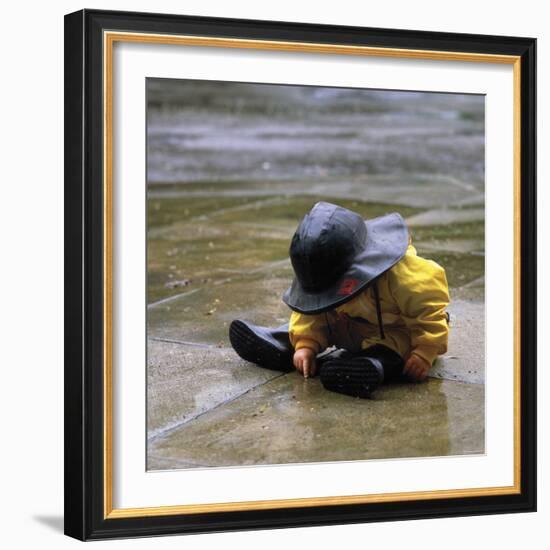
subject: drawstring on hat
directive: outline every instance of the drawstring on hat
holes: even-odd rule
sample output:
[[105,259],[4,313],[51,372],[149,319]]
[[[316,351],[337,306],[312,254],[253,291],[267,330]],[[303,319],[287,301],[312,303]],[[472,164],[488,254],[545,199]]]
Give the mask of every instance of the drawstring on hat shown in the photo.
[[376,306],[376,311],[379,331],[381,339],[385,339],[385,336],[383,327],[381,309],[379,293],[378,286],[378,281],[379,280],[375,279],[372,284],[373,284],[373,290],[375,298]]
[[325,322],[325,324],[328,330],[329,335],[332,336],[332,332],[330,324],[328,320],[328,317],[327,312],[324,312]]
[[[375,304],[377,319],[378,328],[380,337],[380,339],[385,340],[385,335],[383,325],[379,292],[378,285],[378,279],[374,279],[371,283],[375,300]],[[327,328],[330,338],[332,335],[331,325],[328,319],[328,315],[326,311],[324,313],[325,325]],[[357,322],[365,323],[366,324],[371,324],[366,320],[361,318],[353,317],[351,319]]]

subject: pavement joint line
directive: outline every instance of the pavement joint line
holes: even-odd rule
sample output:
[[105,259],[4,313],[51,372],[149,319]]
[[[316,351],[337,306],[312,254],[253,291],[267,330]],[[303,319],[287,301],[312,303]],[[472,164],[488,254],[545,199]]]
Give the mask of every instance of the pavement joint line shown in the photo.
[[455,206],[460,207],[473,204],[477,204],[479,200],[479,205],[480,207],[484,207],[485,195],[482,193],[472,196],[468,196],[454,203]]
[[469,287],[475,286],[481,283],[484,283],[485,279],[484,275],[470,281],[466,283],[460,287],[458,287],[458,289],[471,288]]
[[[288,201],[288,197],[275,197],[267,199],[262,199],[246,204],[217,210],[207,214],[202,214],[198,216],[194,216],[184,221],[188,222],[205,221],[216,216],[231,212],[246,210],[257,207],[270,206],[268,205],[283,203]],[[154,228],[150,228],[148,236],[150,237],[157,238],[169,233],[173,230],[173,224]]]
[[147,305],[147,309],[151,309],[157,306],[180,298],[186,296],[193,294],[201,290],[201,288],[197,288],[165,298],[152,303]]
[[226,277],[226,278],[215,281],[211,284],[214,286],[218,286],[226,283],[232,281],[233,278],[231,277]]
[[[253,274],[260,273],[266,270],[278,267],[283,265],[290,264],[289,258],[283,258],[285,259],[278,260],[271,262],[266,263],[262,265],[251,270],[236,270],[232,271],[236,274],[247,275]],[[223,282],[227,281],[232,279],[224,279]]]
[[289,199],[278,197],[268,199],[258,200],[254,202],[227,208],[220,209],[212,212],[206,215],[195,216],[189,219],[191,221],[195,221],[208,220],[209,218],[217,216],[225,213],[232,212],[236,212],[244,210],[248,210],[255,207],[260,206],[267,206],[271,204],[275,204],[283,202]]
[[435,380],[444,380],[448,382],[455,382],[464,384],[468,384],[481,386],[485,386],[485,381],[477,382],[472,380],[468,380],[456,378],[454,378],[448,375],[438,375],[428,374],[428,378]]
[[[217,271],[228,273],[235,275],[247,275],[259,273],[269,269],[276,268],[283,265],[290,264],[290,260],[287,258],[281,260],[273,261],[250,270],[239,270],[233,269],[219,268]],[[221,284],[228,281],[233,278],[227,278],[219,281],[214,282],[214,284]]]
[[155,341],[166,343],[176,344],[190,346],[205,348],[209,349],[226,350],[231,349],[226,347],[220,347],[216,345],[212,344],[208,344],[199,342],[192,342],[166,338],[150,336],[149,339]]
[[284,258],[284,259],[271,262],[263,265],[252,270],[251,273],[256,273],[261,272],[265,270],[283,265],[289,264],[290,263],[290,259],[288,258]]
[[[484,208],[470,208],[472,209],[457,208],[452,205],[447,205],[440,207],[427,209],[406,218],[406,222],[409,227],[430,227],[436,225],[451,225],[455,223],[469,223],[477,221],[481,221],[483,217],[479,215],[482,209],[484,213]],[[466,218],[451,220],[445,220],[437,219],[440,213],[451,214],[462,213],[469,214],[471,217],[466,216]],[[429,219],[429,215],[435,215],[436,219],[432,220]],[[426,221],[426,216],[428,216],[428,220]]]
[[478,191],[478,189],[473,185],[466,182],[464,182],[456,178],[451,176],[447,176],[446,178],[449,183],[467,191],[472,192]]
[[[457,241],[451,240],[431,242],[423,240],[415,240],[414,246],[418,249],[441,251],[457,254],[470,254],[485,255],[485,251],[479,247],[473,247],[469,250],[458,250],[451,247],[449,249],[448,245]],[[479,241],[472,239],[460,239],[459,242],[463,242],[478,245]]]
[[[151,309],[159,305],[181,298],[191,295],[203,289],[203,286],[192,290],[174,295],[157,301],[150,304],[146,308]],[[211,284],[214,286],[218,286],[224,284],[233,280],[233,277],[227,277],[217,281],[215,281]],[[247,274],[243,272],[237,274]]]
[[196,420],[204,415],[213,411],[223,406],[231,403],[239,399],[251,391],[256,389],[281,377],[289,373],[280,373],[272,378],[251,387],[244,392],[223,401],[208,409],[186,418],[184,420],[175,423],[163,429],[159,428],[154,434],[148,437],[148,445],[156,442],[157,440],[162,439],[174,432],[182,428],[191,422]]
[[[291,260],[284,259],[262,265],[249,271],[239,271],[234,274],[237,275],[248,275],[258,273],[278,266],[279,265],[283,265],[289,262]],[[232,281],[235,277],[226,277],[226,278],[211,282],[213,286],[218,286]],[[178,297],[182,297],[189,294],[193,291],[188,292],[176,296]],[[151,305],[158,305],[162,300],[153,304]],[[195,289],[193,292],[200,290],[201,289]],[[171,299],[168,298],[164,300]]]
[[264,229],[274,231],[278,231],[282,233],[284,232],[287,233],[290,229],[284,226],[274,224],[253,222],[239,221],[235,221],[233,225],[237,226],[255,229]]

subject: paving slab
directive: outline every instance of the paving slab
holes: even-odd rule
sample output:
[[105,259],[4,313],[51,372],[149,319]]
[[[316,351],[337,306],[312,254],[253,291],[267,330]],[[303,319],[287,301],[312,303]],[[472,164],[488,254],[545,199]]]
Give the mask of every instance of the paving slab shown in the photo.
[[431,242],[421,241],[415,241],[415,246],[419,254],[428,253],[435,251],[443,251],[466,254],[477,253],[480,255],[484,255],[484,241],[480,239],[447,239],[443,240],[435,239]]
[[485,304],[466,300],[453,300],[448,308],[451,315],[451,322],[449,334],[449,349],[446,354],[438,358],[430,372],[430,376],[478,384],[485,384]]
[[451,315],[448,353],[438,358],[430,372],[429,376],[478,384],[484,384],[485,380],[485,308],[483,303],[458,299],[452,301],[448,309]]
[[453,300],[464,300],[479,303],[484,303],[485,297],[485,279],[483,275],[458,288],[451,289]]
[[152,337],[196,343],[229,346],[228,332],[231,321],[237,318],[247,319],[257,324],[269,326],[278,325],[288,322],[290,311],[281,298],[283,293],[289,285],[292,278],[290,265],[285,264],[270,271],[260,271],[246,275],[239,274],[233,275],[229,274],[221,283],[207,283],[196,292],[183,292],[181,296],[148,308],[148,335]]
[[221,195],[234,200],[245,198],[252,200],[270,199],[274,195],[290,197],[307,196],[313,201],[318,197],[335,202],[356,200],[364,202],[383,203],[390,205],[408,205],[415,208],[426,208],[430,209],[460,205],[467,206],[483,206],[483,183],[478,181],[473,184],[452,181],[444,174],[421,173],[402,173],[387,175],[355,175],[345,178],[322,177],[302,180],[242,181],[233,181],[217,182],[209,188],[207,183],[198,188],[190,184],[174,185],[164,188],[159,184],[150,186],[150,197],[156,199],[213,199]]
[[149,445],[149,451],[156,459],[149,464],[153,470],[160,465],[159,459],[179,461],[182,468],[188,463],[215,466],[300,463],[350,460],[478,454],[484,452],[484,385],[432,379],[424,383],[387,386],[380,388],[373,400],[356,399],[326,391],[317,379],[304,380],[298,373],[291,373],[272,380],[248,392],[240,398],[215,408],[164,437],[157,438]]
[[[444,267],[449,287],[451,290],[462,287],[479,278],[484,274],[485,264],[485,257],[483,252],[469,253],[463,253],[437,248],[424,248],[417,246],[417,253],[424,258],[435,261],[440,265]],[[413,245],[418,245],[413,233]]]
[[[225,279],[227,270],[251,271],[288,258],[288,246],[292,231],[290,226],[276,230],[239,226],[230,223],[212,222],[174,222],[168,227],[159,227],[156,236],[148,239],[148,304],[177,294],[184,290],[190,290]],[[162,228],[166,233],[159,233]]]
[[456,223],[461,223],[477,221],[483,221],[485,216],[485,210],[482,208],[468,208],[464,209],[438,209],[430,210],[417,214],[406,219],[408,227],[438,225]]
[[218,349],[214,347],[184,345],[148,339],[147,397],[147,427],[149,440],[178,426],[223,403],[227,402],[280,375],[280,373],[265,369],[260,369],[242,360],[230,349]]

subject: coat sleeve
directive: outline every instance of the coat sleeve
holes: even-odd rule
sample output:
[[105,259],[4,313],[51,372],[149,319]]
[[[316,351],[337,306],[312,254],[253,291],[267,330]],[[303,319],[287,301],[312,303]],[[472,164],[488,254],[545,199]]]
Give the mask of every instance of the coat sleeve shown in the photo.
[[432,363],[438,355],[443,354],[447,351],[448,341],[448,324],[446,310],[450,300],[445,270],[435,262],[417,256],[413,248],[413,252],[408,252],[388,273],[389,289],[399,308],[403,319],[410,331],[412,352]]
[[290,318],[289,329],[289,334],[291,343],[295,350],[305,347],[312,349],[317,353],[319,353],[328,347],[327,328],[325,317],[322,315],[309,315],[303,314],[293,311]]

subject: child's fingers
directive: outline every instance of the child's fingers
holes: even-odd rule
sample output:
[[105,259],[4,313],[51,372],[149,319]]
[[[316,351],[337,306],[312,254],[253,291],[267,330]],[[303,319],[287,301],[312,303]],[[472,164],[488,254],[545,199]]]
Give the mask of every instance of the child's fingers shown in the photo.
[[410,366],[407,375],[412,379],[416,381],[420,381],[424,380],[427,376],[429,369],[421,360],[417,360],[413,359]]
[[303,372],[304,378],[308,378],[309,377],[310,367],[310,360],[309,358],[305,358],[303,362]]
[[409,375],[407,374],[411,374],[411,371],[414,365],[414,357],[410,357],[406,362],[404,367],[403,369],[403,373]]
[[414,380],[418,380],[420,373],[421,367],[415,357],[411,356],[407,361],[403,370],[403,373],[407,375],[410,379]]
[[415,365],[411,372],[411,377],[412,375],[413,379],[417,381],[420,380],[421,374],[421,368],[417,365]]
[[427,376],[431,366],[428,362],[419,357],[415,357],[415,373],[416,379],[420,381],[424,380]]
[[425,370],[423,365],[417,365],[416,369],[415,370],[415,376],[417,380],[421,380],[423,379]]

